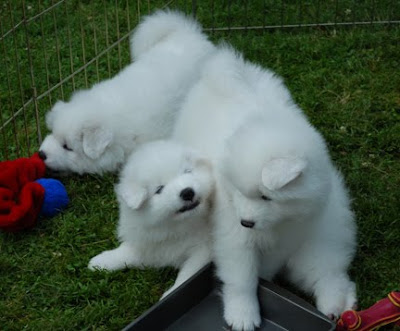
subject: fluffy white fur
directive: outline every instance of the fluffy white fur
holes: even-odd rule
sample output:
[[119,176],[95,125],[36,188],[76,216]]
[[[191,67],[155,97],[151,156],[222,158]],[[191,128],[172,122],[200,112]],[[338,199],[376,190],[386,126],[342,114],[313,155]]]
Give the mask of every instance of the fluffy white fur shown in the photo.
[[121,173],[120,182],[116,187],[120,210],[120,215],[118,227],[118,237],[121,243],[118,248],[104,252],[92,258],[89,264],[90,269],[118,270],[127,267],[139,267],[143,266],[158,267],[171,266],[180,269],[175,284],[163,296],[171,292],[207,263],[211,261],[211,249],[209,217],[214,187],[214,182],[210,163],[194,152],[176,143],[169,141],[155,141],[141,146],[131,155]]
[[288,278],[307,293],[314,295],[317,308],[327,315],[337,316],[343,311],[352,307],[356,301],[355,285],[348,277],[347,270],[355,252],[356,229],[349,203],[349,198],[341,176],[332,163],[322,137],[309,123],[299,108],[295,105],[281,79],[269,71],[247,62],[228,48],[222,48],[206,64],[201,79],[191,90],[181,111],[174,133],[176,138],[199,150],[215,164],[217,189],[215,207],[212,218],[214,225],[214,250],[217,273],[223,282],[224,317],[234,330],[252,330],[261,323],[256,291],[259,276],[271,280],[279,270],[285,270]]
[[41,154],[45,159],[45,164],[51,169],[61,171],[70,171],[80,173],[100,173],[117,170],[136,147],[144,142],[167,137],[172,130],[175,118],[175,114],[188,90],[198,78],[201,64],[214,47],[201,32],[201,27],[192,19],[176,12],[159,11],[143,20],[132,36],[131,45],[132,57],[136,60],[113,78],[100,82],[89,89],[76,92],[68,102],[58,101],[47,115],[46,120],[48,128],[53,132],[45,138],[40,148]]

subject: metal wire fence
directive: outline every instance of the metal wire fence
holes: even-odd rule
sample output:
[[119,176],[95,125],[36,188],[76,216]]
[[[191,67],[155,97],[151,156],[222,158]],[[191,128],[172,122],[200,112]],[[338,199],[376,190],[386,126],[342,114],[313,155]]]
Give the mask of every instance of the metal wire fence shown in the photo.
[[369,0],[365,1],[349,0],[282,0],[278,1],[268,0],[202,0],[96,0],[37,0],[8,0],[0,4],[0,100],[0,159],[28,155],[35,151],[40,143],[45,130],[43,118],[46,112],[57,99],[66,99],[74,90],[91,86],[102,79],[112,76],[129,62],[128,38],[133,27],[139,22],[141,17],[157,8],[168,7],[178,9],[196,16],[211,34],[226,31],[234,33],[240,30],[252,30],[291,29],[321,27],[388,25],[398,25],[400,21],[400,2],[396,0]]

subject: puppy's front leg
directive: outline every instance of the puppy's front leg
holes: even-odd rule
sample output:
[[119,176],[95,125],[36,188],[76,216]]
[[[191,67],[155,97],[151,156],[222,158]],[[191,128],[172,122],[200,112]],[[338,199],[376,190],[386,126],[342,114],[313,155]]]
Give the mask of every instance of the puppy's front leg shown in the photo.
[[204,266],[211,261],[211,256],[210,251],[208,247],[204,247],[199,250],[194,254],[187,259],[182,265],[180,269],[175,282],[173,286],[164,293],[160,299],[162,299],[172,292],[193,275]]
[[94,257],[90,261],[88,267],[92,271],[97,269],[111,271],[118,270],[139,265],[139,261],[132,246],[127,243],[123,242],[118,248],[111,250],[105,251]]
[[223,249],[216,249],[216,256],[217,274],[223,282],[223,291],[224,317],[227,323],[234,330],[253,330],[261,325],[261,320],[257,295],[258,277],[258,261],[256,253],[251,247],[237,245],[233,246],[226,242],[230,246],[224,245]]

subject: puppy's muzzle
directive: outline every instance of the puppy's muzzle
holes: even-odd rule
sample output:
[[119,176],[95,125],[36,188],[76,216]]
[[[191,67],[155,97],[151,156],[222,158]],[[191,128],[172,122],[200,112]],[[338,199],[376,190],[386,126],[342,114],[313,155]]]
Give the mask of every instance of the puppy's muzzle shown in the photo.
[[241,220],[241,225],[248,228],[253,228],[255,224],[255,222],[246,220]]

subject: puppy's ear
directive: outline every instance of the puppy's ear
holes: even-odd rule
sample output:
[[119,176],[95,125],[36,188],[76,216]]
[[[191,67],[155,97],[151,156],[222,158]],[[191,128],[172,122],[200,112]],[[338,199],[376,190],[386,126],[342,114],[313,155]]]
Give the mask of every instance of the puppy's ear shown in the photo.
[[278,158],[270,160],[264,167],[262,170],[262,182],[264,186],[270,190],[278,190],[282,188],[292,182],[301,175],[305,168],[307,164],[303,158],[297,157],[289,157],[285,158]]
[[118,184],[116,187],[116,192],[125,203],[131,208],[135,210],[140,208],[146,200],[148,195],[148,194],[147,190],[143,187],[139,185],[133,184],[128,184],[124,183],[126,184]]
[[111,143],[113,138],[113,134],[111,130],[100,126],[93,126],[91,127],[84,128],[82,134],[83,138],[83,150],[86,155],[92,159],[98,159],[101,155]]
[[52,109],[46,114],[46,124],[48,129],[51,130],[53,129],[53,126],[56,114],[61,110],[66,103],[62,101],[57,101],[59,102],[56,102]]

